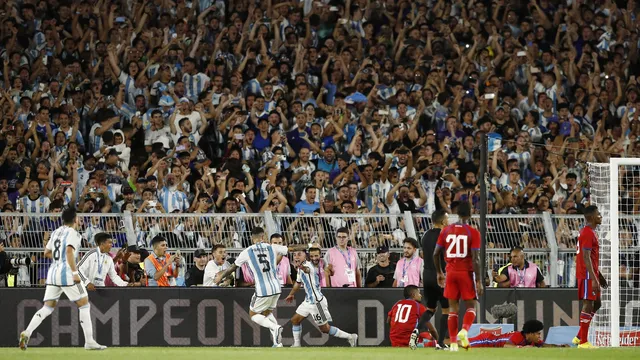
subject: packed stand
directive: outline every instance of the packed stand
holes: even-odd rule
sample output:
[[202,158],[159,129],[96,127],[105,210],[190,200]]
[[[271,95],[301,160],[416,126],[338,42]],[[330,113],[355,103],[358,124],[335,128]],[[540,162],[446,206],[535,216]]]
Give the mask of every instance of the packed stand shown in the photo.
[[[353,247],[401,247],[408,234],[403,212],[430,214],[441,207],[455,213],[457,204],[468,201],[479,211],[480,134],[489,135],[489,214],[576,214],[589,200],[586,162],[640,154],[638,111],[638,9],[636,1],[455,1],[219,1],[75,1],[4,2],[0,11],[3,67],[1,103],[3,123],[0,138],[0,206],[5,213],[55,213],[74,203],[80,212],[106,214],[84,218],[82,232],[86,246],[94,246],[93,235],[102,231],[110,232],[120,248],[133,244],[151,250],[151,240],[161,233],[170,247],[209,248],[218,243],[230,248],[247,247],[251,228],[264,225],[262,217],[233,215],[271,212],[285,243],[316,243],[325,248],[336,245],[335,230],[347,226]],[[40,217],[3,217],[1,235],[7,247],[40,247],[60,222],[54,214]],[[488,222],[490,247],[547,248],[541,221],[495,220]],[[136,241],[131,241],[119,213],[134,213],[131,227]],[[344,217],[288,217],[280,214],[350,214]],[[426,216],[415,223],[419,235],[429,227]],[[560,246],[573,247],[574,237],[565,235]],[[157,214],[181,214],[165,219]],[[227,216],[188,216],[213,213]]]

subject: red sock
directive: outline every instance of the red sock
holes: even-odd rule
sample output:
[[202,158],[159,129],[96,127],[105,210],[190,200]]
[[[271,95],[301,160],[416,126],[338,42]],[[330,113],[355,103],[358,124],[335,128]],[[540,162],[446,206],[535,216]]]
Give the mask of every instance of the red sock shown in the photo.
[[580,340],[580,344],[586,343],[588,340],[588,334],[590,323],[593,315],[585,312],[581,312],[580,317],[580,329],[579,334],[578,336]]
[[452,344],[457,343],[458,323],[458,314],[456,313],[450,312],[448,316],[448,326],[450,338],[450,340]]
[[463,318],[463,323],[462,327],[463,329],[468,331],[472,325],[475,319],[476,314],[475,309],[471,308],[467,309]]

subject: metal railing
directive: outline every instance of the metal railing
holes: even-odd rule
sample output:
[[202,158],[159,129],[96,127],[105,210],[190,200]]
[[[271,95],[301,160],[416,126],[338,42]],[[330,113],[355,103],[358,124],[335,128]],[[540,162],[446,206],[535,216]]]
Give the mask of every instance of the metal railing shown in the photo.
[[[93,238],[96,233],[104,231],[114,236],[116,248],[134,244],[149,249],[149,242],[155,235],[163,235],[168,241],[169,248],[182,250],[187,266],[193,266],[193,252],[199,248],[209,249],[215,244],[224,244],[230,257],[234,257],[251,242],[250,233],[257,226],[263,227],[268,234],[281,233],[286,244],[315,243],[325,249],[335,246],[335,231],[342,226],[350,229],[350,244],[358,250],[363,278],[376,260],[375,248],[384,244],[389,247],[394,257],[401,256],[402,241],[407,237],[419,239],[432,227],[430,216],[406,213],[396,215],[358,214],[327,214],[317,215],[277,214],[266,212],[258,214],[80,214],[81,225],[79,231],[83,239],[83,252],[94,246]],[[545,213],[533,215],[487,215],[487,264],[488,273],[496,266],[503,266],[509,262],[509,249],[515,246],[523,246],[528,260],[538,265],[545,277],[545,282],[552,287],[575,287],[575,257],[577,236],[584,222],[583,217],[578,215],[552,215]],[[31,257],[33,262],[29,268],[22,269],[23,284],[36,284],[43,283],[50,261],[43,258],[43,247],[51,232],[60,225],[59,214],[14,214],[0,213],[0,241],[4,241],[7,253],[13,258]],[[626,246],[621,252],[637,252],[636,246]],[[473,216],[471,226],[478,227],[479,217]],[[451,216],[450,222],[456,221],[455,216]],[[636,218],[627,221],[640,220]]]

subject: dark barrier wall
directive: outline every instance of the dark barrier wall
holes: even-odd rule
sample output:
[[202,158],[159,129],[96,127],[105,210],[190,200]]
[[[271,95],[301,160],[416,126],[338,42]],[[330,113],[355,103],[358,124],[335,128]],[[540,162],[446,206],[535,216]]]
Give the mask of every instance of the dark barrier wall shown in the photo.
[[[156,289],[110,288],[90,292],[94,333],[99,343],[109,346],[271,346],[269,331],[251,323],[248,313],[248,307],[253,289],[216,289],[194,288]],[[357,332],[360,346],[388,346],[387,313],[395,303],[402,298],[402,289],[324,289],[335,325],[348,332]],[[516,328],[527,319],[535,318],[543,320],[546,326],[577,325],[580,312],[575,290],[555,289],[491,289],[487,294],[488,310],[492,305],[513,302],[518,306]],[[2,325],[0,329],[0,347],[17,346],[18,335],[27,325],[33,315],[42,305],[43,289],[1,289],[0,294],[0,308],[2,312]],[[32,336],[30,346],[78,346],[84,344],[75,304],[63,299],[51,316],[47,318]],[[300,292],[294,304],[287,304],[284,300],[289,291],[285,289],[274,315],[285,328],[283,342],[285,346],[292,344],[290,319],[304,297]],[[347,342],[320,333],[310,321],[304,321],[303,326],[303,346],[346,346]],[[488,322],[496,321],[488,314]]]

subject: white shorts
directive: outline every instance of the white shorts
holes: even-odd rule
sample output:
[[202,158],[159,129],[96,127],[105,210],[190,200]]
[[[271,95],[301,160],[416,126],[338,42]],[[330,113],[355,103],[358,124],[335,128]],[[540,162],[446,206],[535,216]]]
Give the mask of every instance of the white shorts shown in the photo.
[[296,313],[306,318],[310,315],[318,326],[321,326],[328,323],[333,321],[330,313],[328,309],[328,304],[325,296],[321,301],[314,304],[310,304],[309,302],[305,301],[300,304],[296,310]]
[[273,295],[264,297],[258,297],[254,294],[252,297],[250,305],[250,311],[254,312],[259,314],[269,310],[270,311],[276,309],[278,301],[280,297],[280,294]]
[[75,302],[79,300],[88,296],[87,291],[81,283],[77,283],[77,284],[69,286],[46,285],[46,288],[43,302],[50,301],[58,301],[63,292],[69,300]]

